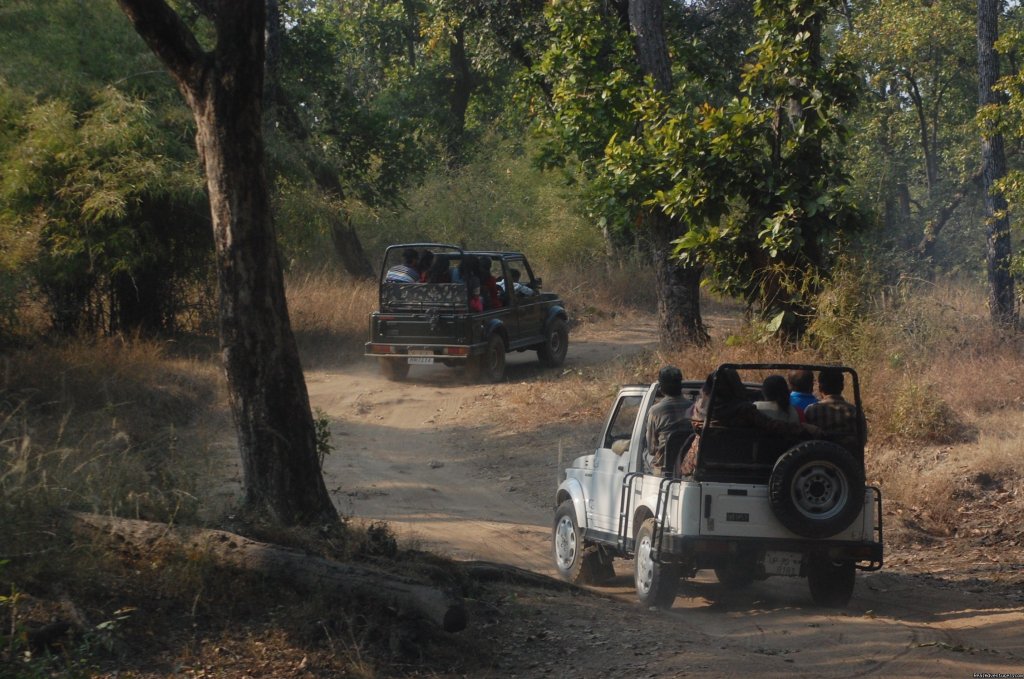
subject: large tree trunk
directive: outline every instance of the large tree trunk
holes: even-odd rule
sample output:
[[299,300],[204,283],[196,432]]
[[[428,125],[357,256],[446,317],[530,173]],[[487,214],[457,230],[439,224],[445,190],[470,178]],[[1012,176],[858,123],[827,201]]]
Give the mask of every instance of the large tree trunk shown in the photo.
[[246,508],[287,524],[336,519],[337,515],[323,482],[316,451],[316,439],[306,387],[285,303],[283,276],[271,217],[262,138],[262,98],[264,59],[264,2],[224,0],[210,10],[218,41],[213,53],[205,53],[178,15],[162,0],[119,0],[122,8],[144,40],[171,71],[197,122],[197,148],[207,176],[219,281],[221,347],[242,462]]
[[702,320],[700,305],[700,284],[702,272],[699,268],[679,266],[673,254],[672,240],[676,237],[677,228],[673,225],[673,221],[660,212],[651,214],[652,250],[656,279],[659,321],[659,336],[661,344],[666,348],[673,348],[685,344],[701,345],[708,342],[709,337]]
[[628,10],[630,28],[634,34],[637,57],[639,65],[644,74],[651,76],[657,89],[663,92],[669,91],[672,86],[670,63],[664,31],[662,0],[630,0]]
[[455,29],[449,45],[451,84],[448,95],[449,111],[449,120],[446,140],[449,156],[448,160],[450,168],[458,165],[461,161],[465,139],[466,116],[471,96],[477,85],[466,48],[465,25],[461,22]]
[[[1014,294],[1014,283],[1010,269],[1011,249],[1009,220],[1006,214],[1007,202],[995,185],[1006,173],[1006,164],[1002,134],[992,129],[983,129],[981,141],[982,169],[985,200],[987,247],[987,264],[989,288],[989,306],[993,320],[1002,325],[1011,325],[1015,319]],[[979,107],[1000,103],[994,88],[999,77],[999,58],[994,46],[998,33],[999,0],[978,0]]]
[[[656,274],[659,317],[660,339],[663,346],[672,347],[685,343],[703,344],[709,339],[702,321],[699,296],[701,272],[699,268],[679,266],[670,241],[683,235],[683,229],[677,220],[672,219],[656,209],[648,214],[646,219],[653,232],[653,262]],[[638,63],[645,74],[650,76],[659,91],[668,92],[672,87],[670,61],[664,34],[662,0],[629,0],[628,13],[630,28],[635,36],[635,46]]]

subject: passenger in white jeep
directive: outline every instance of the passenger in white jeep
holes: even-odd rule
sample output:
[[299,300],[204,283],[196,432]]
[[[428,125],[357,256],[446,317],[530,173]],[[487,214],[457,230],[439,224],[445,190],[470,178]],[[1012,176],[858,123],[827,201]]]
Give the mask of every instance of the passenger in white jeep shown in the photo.
[[[816,438],[822,436],[822,430],[816,425],[785,422],[771,418],[758,410],[752,401],[748,399],[746,390],[736,370],[731,368],[719,368],[716,381],[716,373],[711,373],[702,387],[700,396],[693,408],[692,423],[697,435],[692,442],[682,462],[680,471],[682,476],[691,476],[696,468],[697,454],[700,443],[700,433],[710,410],[710,425],[724,427],[751,427],[782,435],[801,436],[805,438]],[[714,383],[714,392],[712,401],[712,387]]]
[[690,434],[692,427],[690,421],[693,405],[692,401],[682,397],[682,374],[678,367],[665,365],[659,372],[658,381],[663,398],[649,410],[647,426],[647,444],[646,461],[649,473],[662,476],[664,467],[673,468],[677,460],[665,460],[670,435]]

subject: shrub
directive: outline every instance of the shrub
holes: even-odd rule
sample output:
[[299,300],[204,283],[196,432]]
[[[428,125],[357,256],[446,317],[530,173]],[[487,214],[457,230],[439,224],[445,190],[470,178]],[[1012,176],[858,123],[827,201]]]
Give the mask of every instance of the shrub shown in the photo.
[[945,391],[932,384],[908,377],[904,377],[896,389],[890,394],[888,408],[879,409],[878,418],[883,430],[898,437],[918,442],[939,444],[964,441],[970,439],[971,430],[941,396]]

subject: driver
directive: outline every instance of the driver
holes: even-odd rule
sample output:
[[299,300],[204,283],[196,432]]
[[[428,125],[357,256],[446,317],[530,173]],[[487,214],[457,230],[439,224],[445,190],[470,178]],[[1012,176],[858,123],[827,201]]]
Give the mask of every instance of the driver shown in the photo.
[[670,365],[662,368],[658,376],[659,387],[664,397],[649,410],[646,433],[647,443],[646,463],[650,474],[661,475],[666,465],[670,469],[675,466],[673,460],[666,461],[667,446],[670,435],[677,432],[682,436],[693,430],[690,420],[693,402],[682,397],[682,374],[679,368]]

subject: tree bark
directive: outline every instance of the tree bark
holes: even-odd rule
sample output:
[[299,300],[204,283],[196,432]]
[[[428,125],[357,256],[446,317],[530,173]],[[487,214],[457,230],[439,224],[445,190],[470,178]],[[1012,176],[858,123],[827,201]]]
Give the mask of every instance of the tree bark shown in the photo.
[[630,0],[628,10],[630,27],[635,36],[636,53],[639,65],[644,74],[651,76],[657,89],[663,93],[672,89],[672,80],[670,63],[664,31],[663,9],[661,0]]
[[[681,266],[674,255],[672,241],[682,235],[684,229],[678,221],[669,217],[658,209],[653,209],[644,217],[652,232],[652,254],[656,277],[661,345],[672,348],[684,343],[705,344],[709,338],[703,323],[700,308],[700,269],[692,266]],[[628,0],[628,15],[630,28],[635,37],[635,47],[638,63],[644,74],[651,77],[658,92],[669,92],[672,87],[671,67],[664,31],[663,13],[661,0]]]
[[449,124],[447,134],[447,143],[449,155],[449,165],[454,166],[460,163],[465,139],[466,114],[471,96],[476,87],[476,82],[466,49],[465,25],[461,22],[455,29],[449,47],[449,55],[452,83],[449,92]]
[[80,513],[72,514],[75,531],[91,536],[98,534],[111,538],[121,545],[129,545],[133,552],[144,552],[159,546],[169,546],[208,558],[220,566],[258,574],[269,579],[290,584],[315,595],[328,591],[339,592],[349,597],[365,598],[401,612],[427,620],[447,632],[460,631],[466,627],[467,617],[462,599],[453,593],[406,579],[391,573],[354,564],[340,562],[272,544],[258,542],[233,533],[217,530],[172,526],[161,523]]
[[[1014,282],[1010,268],[1011,255],[1010,226],[1006,212],[1008,203],[996,187],[996,182],[1006,175],[1006,163],[1002,134],[991,127],[982,129],[981,146],[983,185],[985,194],[987,261],[990,312],[993,320],[1000,325],[1012,325],[1015,321]],[[999,0],[979,0],[977,21],[978,33],[979,108],[999,103],[999,97],[994,88],[999,77],[999,58],[994,46],[998,36]]]
[[121,7],[138,32],[173,75],[197,123],[197,148],[206,173],[215,242],[220,301],[220,343],[242,462],[245,508],[286,524],[334,520],[338,517],[322,479],[316,450],[316,440],[308,396],[285,301],[283,277],[271,215],[262,141],[262,109],[265,17],[263,0],[209,2],[216,33],[216,46],[211,53],[204,52],[195,37],[164,0],[118,0]]
[[678,227],[675,222],[659,211],[649,214],[652,236],[652,250],[657,290],[660,343],[668,349],[687,344],[704,345],[710,339],[702,320],[700,305],[700,284],[702,272],[699,268],[691,266],[685,267],[678,265],[673,253],[672,241],[678,236]]

